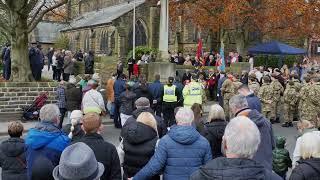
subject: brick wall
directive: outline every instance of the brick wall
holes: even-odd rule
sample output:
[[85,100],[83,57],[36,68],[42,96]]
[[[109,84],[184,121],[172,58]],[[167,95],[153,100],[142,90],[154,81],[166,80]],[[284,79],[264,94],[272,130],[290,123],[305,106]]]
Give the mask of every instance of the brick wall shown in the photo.
[[32,104],[35,99],[40,93],[49,91],[49,97],[47,101],[47,103],[54,103],[56,102],[55,97],[56,96],[55,91],[58,84],[59,83],[53,82],[25,82],[21,83],[13,82],[0,82],[0,117],[2,113],[3,114],[12,113],[16,113],[21,112],[23,107],[27,106]]

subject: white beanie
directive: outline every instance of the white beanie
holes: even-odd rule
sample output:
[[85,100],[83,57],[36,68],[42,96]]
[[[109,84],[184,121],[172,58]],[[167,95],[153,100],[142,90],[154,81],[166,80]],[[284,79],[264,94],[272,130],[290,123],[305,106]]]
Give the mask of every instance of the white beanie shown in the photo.
[[70,119],[74,119],[79,120],[83,118],[83,112],[79,110],[75,110],[71,112]]
[[76,125],[80,123],[80,121],[83,117],[83,112],[79,110],[76,110],[72,111],[70,116],[71,122],[70,132],[68,136],[71,140],[73,137],[73,132],[75,128]]

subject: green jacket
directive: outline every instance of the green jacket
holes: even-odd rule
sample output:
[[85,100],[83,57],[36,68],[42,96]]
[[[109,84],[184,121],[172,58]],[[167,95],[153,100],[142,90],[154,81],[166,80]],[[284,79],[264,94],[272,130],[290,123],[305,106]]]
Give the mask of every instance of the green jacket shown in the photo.
[[288,150],[285,149],[285,138],[279,137],[277,137],[276,140],[276,147],[273,151],[273,171],[274,171],[278,174],[282,174],[286,172],[287,172],[289,167],[292,167],[292,163]]

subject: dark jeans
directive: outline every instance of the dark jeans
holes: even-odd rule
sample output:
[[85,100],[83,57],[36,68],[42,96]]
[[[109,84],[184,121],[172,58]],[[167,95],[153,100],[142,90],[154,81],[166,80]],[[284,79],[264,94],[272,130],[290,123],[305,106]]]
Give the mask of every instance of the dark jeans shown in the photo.
[[41,80],[41,76],[42,70],[40,67],[36,66],[37,67],[32,67],[32,72],[33,76],[36,81],[40,81]]
[[3,71],[2,76],[5,80],[5,64],[4,66],[5,61],[2,61],[3,65]]
[[176,102],[172,102],[168,103],[169,102],[163,102],[162,108],[163,116],[164,121],[167,127],[169,127],[176,123],[175,122],[174,110],[177,106],[177,103]]
[[56,66],[52,66],[53,74],[53,80],[57,80],[57,70]]
[[60,114],[61,116],[60,117],[59,128],[62,128],[63,121],[67,110],[64,108],[59,108],[60,110]]
[[121,123],[120,112],[120,108],[121,104],[120,100],[115,100],[115,104],[114,115],[114,124],[116,128],[121,128]]
[[4,78],[7,80],[9,80],[11,75],[11,61],[7,62],[5,62],[4,67],[5,71],[4,72]]
[[210,100],[215,101],[216,99],[216,94],[215,87],[213,86],[211,86],[208,88],[210,96]]
[[61,75],[63,71],[63,69],[57,69],[57,79],[55,80],[60,81],[61,81]]
[[70,74],[68,73],[63,73],[63,80],[67,82],[69,81]]

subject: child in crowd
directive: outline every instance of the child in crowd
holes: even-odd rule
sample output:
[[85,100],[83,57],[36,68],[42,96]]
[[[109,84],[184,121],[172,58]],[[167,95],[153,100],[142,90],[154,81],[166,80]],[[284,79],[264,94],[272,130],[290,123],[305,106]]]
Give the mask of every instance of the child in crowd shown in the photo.
[[286,140],[285,137],[279,136],[277,136],[276,139],[276,147],[273,151],[273,171],[283,178],[285,180],[286,178],[286,174],[288,170],[289,166],[291,169],[292,165],[292,162],[289,153],[287,149],[285,149]]
[[2,169],[2,179],[5,180],[12,179],[19,180],[23,180],[27,179],[27,168],[26,164],[25,143],[23,139],[21,139],[21,138],[24,128],[22,124],[20,122],[14,121],[15,122],[11,122],[8,126],[8,133],[10,137],[9,139],[2,142],[0,148],[0,166]]

